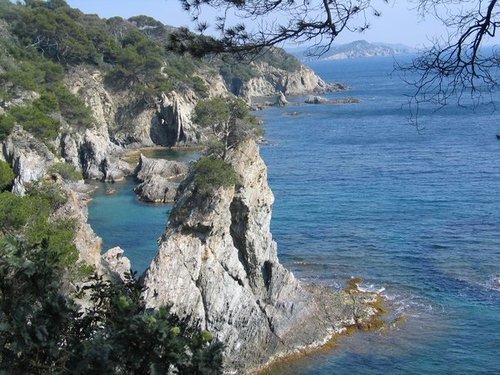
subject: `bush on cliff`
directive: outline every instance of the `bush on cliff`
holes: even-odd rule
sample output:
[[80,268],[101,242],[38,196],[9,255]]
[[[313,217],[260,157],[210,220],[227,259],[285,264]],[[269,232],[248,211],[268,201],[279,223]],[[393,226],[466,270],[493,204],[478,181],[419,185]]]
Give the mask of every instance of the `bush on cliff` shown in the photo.
[[69,181],[78,181],[83,179],[82,173],[77,170],[74,165],[63,162],[59,162],[61,163],[56,163],[52,165],[48,168],[48,174],[59,174],[64,180]]
[[227,187],[234,186],[238,180],[235,172],[231,165],[225,161],[220,159],[215,159],[207,157],[201,157],[196,163],[194,169],[194,182],[197,190],[203,194],[208,194],[221,187]]

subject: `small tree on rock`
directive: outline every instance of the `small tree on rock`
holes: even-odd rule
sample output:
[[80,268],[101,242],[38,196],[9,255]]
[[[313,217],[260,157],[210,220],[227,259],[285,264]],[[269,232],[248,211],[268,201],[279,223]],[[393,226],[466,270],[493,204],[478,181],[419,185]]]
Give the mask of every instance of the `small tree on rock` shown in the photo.
[[219,97],[221,96],[210,99],[201,100],[195,108],[193,118],[194,122],[205,128],[209,129],[212,139],[209,143],[208,154],[225,159],[228,151],[232,149],[244,140],[251,138],[256,138],[262,134],[262,128],[258,125],[255,117],[249,113],[249,109],[246,103],[241,99],[234,97]]

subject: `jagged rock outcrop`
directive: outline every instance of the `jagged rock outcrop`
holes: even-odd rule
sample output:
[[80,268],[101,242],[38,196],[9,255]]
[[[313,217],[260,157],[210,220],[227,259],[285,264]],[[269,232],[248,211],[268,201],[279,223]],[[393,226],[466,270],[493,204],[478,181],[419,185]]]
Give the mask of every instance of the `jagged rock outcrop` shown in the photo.
[[2,149],[3,157],[11,166],[16,176],[13,185],[12,191],[23,196],[25,192],[27,184],[31,183],[38,180],[43,177],[48,167],[56,161],[56,159],[52,152],[48,149],[46,145],[39,141],[34,136],[20,128],[13,129],[13,131],[2,144]]
[[134,190],[140,199],[147,202],[166,203],[173,202],[176,194],[177,188],[179,184],[175,181],[184,176],[187,172],[187,164],[180,162],[161,159],[150,159],[141,154],[135,173],[137,179],[141,182]]
[[183,96],[174,91],[168,94],[162,94],[161,99],[157,102],[156,115],[152,123],[151,138],[156,145],[169,146],[191,144],[196,144],[201,141],[199,132],[195,125],[190,121],[191,113],[196,105],[197,99],[193,93],[189,92]]
[[159,203],[170,203],[175,200],[176,192],[179,185],[178,183],[166,178],[157,175],[153,175],[145,181],[141,183],[134,188],[134,191],[137,195],[139,199],[146,202]]
[[258,146],[249,140],[231,152],[230,161],[238,176],[239,182],[236,188],[221,188],[208,195],[198,193],[191,174],[182,184],[166,231],[159,241],[158,253],[144,276],[145,296],[148,307],[171,306],[171,311],[202,329],[208,330],[225,345],[224,360],[224,371],[240,373],[256,370],[276,358],[294,353],[304,348],[322,344],[335,332],[369,318],[376,311],[365,304],[375,297],[371,294],[364,293],[334,292],[327,288],[302,285],[294,276],[279,263],[275,243],[270,232],[271,209],[274,197],[267,183],[267,169],[259,155]]
[[114,247],[105,252],[101,257],[101,272],[102,272],[113,280],[116,281],[123,281],[126,279],[125,274],[131,272],[131,264],[129,259],[124,256],[124,250],[119,247]]

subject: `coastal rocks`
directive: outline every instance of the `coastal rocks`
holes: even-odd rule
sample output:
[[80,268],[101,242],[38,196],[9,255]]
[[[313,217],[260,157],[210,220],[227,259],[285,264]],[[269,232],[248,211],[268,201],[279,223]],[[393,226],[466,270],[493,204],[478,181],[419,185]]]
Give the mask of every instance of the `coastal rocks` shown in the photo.
[[45,145],[29,133],[20,128],[16,128],[3,143],[2,148],[3,157],[11,166],[16,176],[13,185],[12,191],[20,195],[25,193],[27,184],[31,183],[38,180],[43,177],[49,165],[55,162],[55,157]]
[[156,116],[153,121],[153,125],[151,131],[151,138],[156,145],[170,146],[188,144],[195,144],[199,142],[195,125],[193,125],[190,119],[190,115],[196,104],[196,98],[193,93],[189,94],[181,95],[173,91],[167,94],[162,94],[160,99],[156,106]]
[[167,229],[160,240],[157,255],[144,275],[145,297],[148,307],[171,306],[171,311],[199,328],[208,330],[224,344],[224,370],[228,372],[243,373],[257,370],[277,358],[296,353],[306,348],[324,344],[333,333],[342,331],[346,325],[357,325],[376,313],[375,309],[367,305],[375,299],[374,294],[348,291],[334,292],[324,287],[304,286],[278,262],[276,245],[269,230],[274,197],[267,183],[267,169],[259,154],[258,145],[248,140],[230,153],[229,160],[238,176],[239,182],[235,188],[219,188],[207,196],[196,189],[192,174],[182,183],[178,193],[177,202],[172,211]]
[[187,173],[187,168],[186,164],[180,162],[160,159],[151,159],[141,155],[135,173],[137,179],[141,182],[134,190],[138,195],[141,200],[149,202],[166,203],[174,201],[178,185],[174,180],[182,177]]
[[83,134],[75,133],[63,132],[60,137],[59,143],[61,155],[68,163],[72,164],[79,170],[81,170],[85,178],[113,182],[121,180],[126,176],[132,173],[133,169],[129,164],[119,158],[120,148],[110,142],[108,137],[98,133],[93,129],[87,129]]

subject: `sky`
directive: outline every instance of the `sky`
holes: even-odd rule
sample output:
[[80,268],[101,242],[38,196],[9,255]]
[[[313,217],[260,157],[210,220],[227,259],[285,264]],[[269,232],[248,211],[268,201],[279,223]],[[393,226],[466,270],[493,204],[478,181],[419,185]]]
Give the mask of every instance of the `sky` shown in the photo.
[[[390,0],[388,4],[379,4],[378,9],[382,12],[382,17],[374,17],[371,21],[371,29],[363,33],[354,33],[348,32],[341,34],[336,43],[345,43],[362,39],[372,42],[399,43],[414,47],[423,47],[430,44],[432,38],[441,35],[446,32],[440,23],[430,17],[422,20],[410,1]],[[101,17],[106,18],[117,16],[127,18],[141,14],[151,16],[165,24],[176,26],[186,26],[194,30],[193,25],[190,21],[190,16],[182,9],[178,0],[67,0],[68,4],[87,13],[97,14]]]

